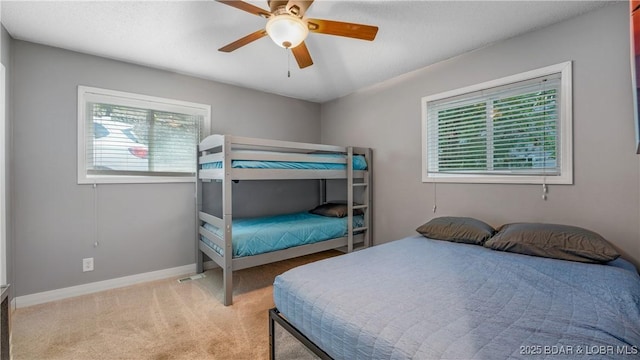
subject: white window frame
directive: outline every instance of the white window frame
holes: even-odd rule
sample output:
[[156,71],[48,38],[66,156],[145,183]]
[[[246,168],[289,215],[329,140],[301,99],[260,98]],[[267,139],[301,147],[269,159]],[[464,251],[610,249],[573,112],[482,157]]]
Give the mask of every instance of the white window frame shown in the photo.
[[[78,184],[138,183],[172,183],[195,182],[195,176],[159,176],[109,175],[88,175],[86,165],[86,141],[85,137],[87,120],[86,116],[87,102],[98,102],[170,112],[195,114],[203,116],[199,141],[210,133],[211,105],[202,104],[119,91],[86,86],[78,86],[77,159],[77,167],[78,171],[77,178]],[[198,150],[194,149],[194,156]]]
[[0,146],[0,286],[8,285],[7,278],[7,261],[8,257],[7,250],[7,201],[6,180],[7,175],[6,148],[5,142],[6,138],[6,102],[7,98],[6,89],[6,72],[4,64],[0,64],[0,139],[2,139]]
[[[493,183],[516,184],[573,184],[572,125],[572,61],[565,62],[486,82],[429,96],[422,97],[422,182],[463,183]],[[428,103],[434,101],[462,95],[528,80],[551,75],[561,73],[559,120],[560,164],[560,176],[540,175],[468,174],[442,173],[428,173],[428,146],[427,125]]]

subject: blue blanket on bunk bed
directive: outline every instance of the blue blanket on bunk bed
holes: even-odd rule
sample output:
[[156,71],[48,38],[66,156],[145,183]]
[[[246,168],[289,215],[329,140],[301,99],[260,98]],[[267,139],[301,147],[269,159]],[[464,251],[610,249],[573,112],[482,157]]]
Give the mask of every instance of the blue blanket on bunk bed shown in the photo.
[[637,358],[640,353],[640,279],[632,265],[620,258],[606,265],[589,264],[494,251],[480,246],[433,240],[415,236],[292,269],[277,277],[274,284],[274,298],[276,306],[288,321],[335,359],[462,359],[551,358],[556,359],[579,358]]
[[[285,249],[296,246],[315,243],[325,240],[347,236],[347,218],[326,217],[305,212],[257,218],[233,219],[232,230],[233,258],[254,255]],[[223,256],[225,251],[202,235],[201,239],[218,253]],[[205,222],[204,227],[208,230],[223,238],[223,230]],[[365,219],[361,216],[353,216],[353,228],[362,227]]]
[[[346,158],[346,155],[340,154],[325,154],[320,153],[316,154],[308,154],[318,158],[318,162],[301,162],[279,161],[266,161],[244,160],[232,160],[232,168],[263,169],[292,169],[315,170],[341,170],[346,168],[345,164],[322,162],[322,158]],[[360,155],[353,155],[353,170],[367,170],[367,164],[364,156]],[[218,169],[223,167],[223,162],[213,162],[202,164],[201,169]]]

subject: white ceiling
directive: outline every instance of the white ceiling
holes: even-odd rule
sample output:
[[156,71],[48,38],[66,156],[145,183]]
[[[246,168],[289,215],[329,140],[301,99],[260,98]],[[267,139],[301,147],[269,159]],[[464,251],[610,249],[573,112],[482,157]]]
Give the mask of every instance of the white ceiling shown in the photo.
[[[377,38],[372,42],[311,33],[306,42],[314,62],[313,66],[300,70],[292,57],[266,37],[230,53],[217,52],[218,48],[265,26],[265,19],[214,1],[12,1],[2,0],[2,23],[14,38],[162,69],[320,103],[343,96],[357,90],[495,42],[555,23],[602,6],[610,1],[345,1],[316,0],[306,12],[309,17],[367,24],[380,26]],[[247,1],[267,10],[266,1]],[[291,67],[291,77],[287,78],[288,60]]]

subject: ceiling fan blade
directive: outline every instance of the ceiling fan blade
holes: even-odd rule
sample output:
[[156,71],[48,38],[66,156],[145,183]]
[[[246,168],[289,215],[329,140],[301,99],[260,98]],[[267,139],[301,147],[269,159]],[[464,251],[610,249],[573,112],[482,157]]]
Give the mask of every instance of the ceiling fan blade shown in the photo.
[[265,18],[271,17],[271,12],[261,8],[245,2],[237,0],[216,0],[216,1],[250,13]]
[[333,35],[341,36],[365,40],[371,41],[375,39],[378,30],[378,26],[374,26],[359,24],[342,22],[329,20],[315,19],[307,19],[308,27],[311,32]]
[[301,44],[296,47],[292,49],[293,54],[300,68],[302,69],[307,67],[313,65],[313,61],[312,60],[309,52],[304,41]]
[[217,50],[224,52],[230,52],[261,38],[267,35],[266,29],[261,29],[257,31],[235,41]]
[[310,7],[314,0],[289,0],[286,6],[286,8],[289,12],[290,13],[299,17],[305,16],[304,15],[309,7]]

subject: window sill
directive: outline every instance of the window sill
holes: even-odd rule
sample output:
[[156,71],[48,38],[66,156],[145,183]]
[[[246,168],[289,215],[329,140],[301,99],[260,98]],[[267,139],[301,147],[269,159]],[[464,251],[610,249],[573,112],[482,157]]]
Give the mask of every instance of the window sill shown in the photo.
[[434,174],[424,175],[423,173],[422,182],[429,183],[467,183],[490,184],[548,184],[571,185],[573,184],[573,179],[572,174],[560,176],[549,176],[545,177],[541,176],[519,176],[515,175],[511,176],[507,175],[506,176],[494,175],[488,176],[468,175]]
[[195,176],[187,177],[162,177],[140,176],[96,176],[94,177],[89,176],[78,178],[78,184],[131,184],[154,183],[191,183],[196,181]]

